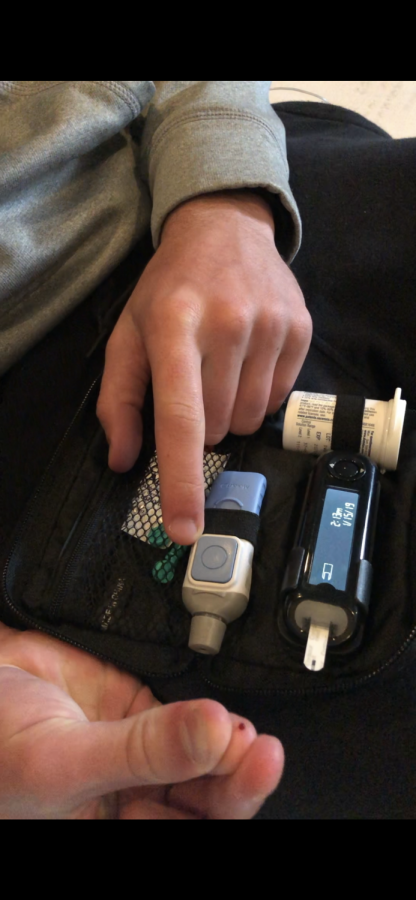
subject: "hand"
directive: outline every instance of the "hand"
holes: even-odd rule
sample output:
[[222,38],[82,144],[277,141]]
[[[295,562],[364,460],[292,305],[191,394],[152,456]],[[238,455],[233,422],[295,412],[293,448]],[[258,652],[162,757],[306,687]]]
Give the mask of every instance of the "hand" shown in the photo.
[[190,701],[161,706],[148,689],[134,678],[79,650],[36,632],[19,632],[0,624],[0,819],[93,819],[100,818],[145,819],[251,818],[278,783],[283,769],[283,751],[278,739],[266,736],[258,737],[250,722],[228,713],[219,703],[207,700]]
[[142,276],[122,314],[107,345],[106,362],[97,411],[110,445],[109,466],[119,472],[130,470],[140,451],[142,437],[141,410],[150,375],[153,381],[156,437],[160,477],[162,510],[165,529],[175,543],[192,544],[203,530],[204,502],[202,455],[204,445],[215,445],[230,431],[236,434],[251,434],[259,428],[266,414],[277,410],[291,389],[306,356],[311,336],[311,322],[300,288],[275,248],[273,219],[268,204],[252,193],[230,193],[199,197],[174,210],[165,223],[161,244]]

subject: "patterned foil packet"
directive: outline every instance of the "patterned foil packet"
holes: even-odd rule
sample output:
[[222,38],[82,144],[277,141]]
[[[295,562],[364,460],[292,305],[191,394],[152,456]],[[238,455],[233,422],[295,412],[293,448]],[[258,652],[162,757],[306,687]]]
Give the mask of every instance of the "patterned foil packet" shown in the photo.
[[[172,542],[164,532],[162,514],[160,503],[160,490],[157,454],[155,453],[147,468],[136,496],[133,501],[125,522],[122,526],[122,530],[133,537],[160,547],[172,547]],[[222,455],[212,451],[206,451],[203,460],[204,486],[206,495],[219,474],[223,472],[228,461],[230,455]]]

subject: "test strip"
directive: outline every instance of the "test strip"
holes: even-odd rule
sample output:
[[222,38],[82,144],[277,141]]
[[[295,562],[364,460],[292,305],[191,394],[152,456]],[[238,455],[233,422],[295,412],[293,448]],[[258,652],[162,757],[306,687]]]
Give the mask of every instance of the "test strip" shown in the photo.
[[320,671],[324,668],[330,629],[330,625],[319,625],[311,621],[304,660],[305,667],[314,672]]

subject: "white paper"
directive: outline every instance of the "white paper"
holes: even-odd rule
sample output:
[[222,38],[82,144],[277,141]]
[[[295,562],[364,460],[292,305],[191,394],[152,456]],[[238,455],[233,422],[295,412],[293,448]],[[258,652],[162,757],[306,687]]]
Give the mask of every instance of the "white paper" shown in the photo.
[[[375,81],[324,81],[320,82],[308,81],[274,81],[271,86],[278,87],[303,89],[315,93],[332,103],[354,110],[379,125],[395,138],[410,137],[416,136],[416,81],[381,82]],[[289,90],[280,90],[269,93],[273,103],[290,100],[315,100],[316,98]]]

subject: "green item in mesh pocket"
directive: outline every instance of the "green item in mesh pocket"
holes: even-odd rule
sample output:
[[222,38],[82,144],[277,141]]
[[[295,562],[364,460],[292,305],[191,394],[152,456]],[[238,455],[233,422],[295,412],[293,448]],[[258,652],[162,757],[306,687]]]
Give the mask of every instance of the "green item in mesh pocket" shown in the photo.
[[[171,544],[170,548],[165,555],[164,559],[157,562],[153,568],[152,573],[155,580],[165,584],[173,580],[177,563],[185,554],[189,549],[189,547],[170,542]],[[156,535],[156,542],[158,541],[160,532],[162,531],[167,541],[169,541],[162,524],[151,532],[148,539],[149,543],[153,543],[153,535]]]

